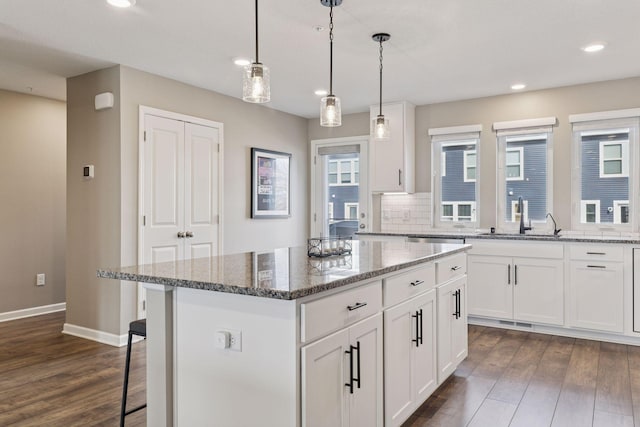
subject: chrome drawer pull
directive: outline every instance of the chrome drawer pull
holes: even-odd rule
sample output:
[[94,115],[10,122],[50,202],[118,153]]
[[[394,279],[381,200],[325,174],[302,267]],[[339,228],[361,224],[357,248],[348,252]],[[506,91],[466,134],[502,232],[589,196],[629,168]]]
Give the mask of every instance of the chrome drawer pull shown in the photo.
[[587,255],[606,255],[606,253],[602,252],[586,252]]
[[361,308],[367,305],[366,301],[361,303],[356,303],[356,304],[351,306],[347,306],[347,308],[349,311],[353,311],[357,309]]
[[461,266],[453,266],[452,268],[451,266],[451,271],[456,271],[462,268]]
[[415,281],[410,283],[412,287],[413,286],[418,286],[424,283],[424,281],[422,280],[417,280]]
[[594,265],[587,265],[587,268],[593,268],[606,269],[606,266]]

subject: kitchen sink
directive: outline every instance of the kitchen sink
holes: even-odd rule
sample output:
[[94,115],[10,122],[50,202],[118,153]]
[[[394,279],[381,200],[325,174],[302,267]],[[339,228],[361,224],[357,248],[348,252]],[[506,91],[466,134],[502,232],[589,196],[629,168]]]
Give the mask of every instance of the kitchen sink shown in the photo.
[[510,233],[480,233],[479,236],[491,236],[500,237],[523,238],[545,238],[551,240],[555,240],[561,238],[561,235],[546,234],[526,233],[528,234]]

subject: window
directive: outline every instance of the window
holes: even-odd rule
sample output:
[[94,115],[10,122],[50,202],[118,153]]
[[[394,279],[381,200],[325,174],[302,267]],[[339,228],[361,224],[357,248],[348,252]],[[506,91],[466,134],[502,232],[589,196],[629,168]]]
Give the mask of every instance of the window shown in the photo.
[[359,211],[359,204],[357,203],[345,203],[344,205],[345,219],[350,220],[356,220],[358,219]]
[[475,182],[476,178],[476,150],[468,150],[464,152],[464,165],[463,169],[464,173],[464,182]]
[[[497,166],[497,226],[502,231],[514,231],[518,229],[521,217],[527,225],[531,223],[534,228],[547,228],[547,213],[552,212],[553,178],[552,158],[553,146],[553,126],[557,121],[555,117],[493,123],[496,131],[498,155]],[[519,211],[519,199],[523,200],[522,212]]]
[[580,212],[581,212],[581,223],[600,223],[600,200],[582,200]]
[[443,221],[461,221],[468,222],[476,220],[476,213],[475,202],[446,202],[441,205],[442,207],[442,212],[441,217]]
[[524,147],[518,147],[514,148],[508,148],[506,151],[506,179],[511,181],[516,180],[523,180]]
[[599,168],[600,178],[607,178],[628,177],[628,166],[629,162],[628,155],[628,140],[626,141],[613,142],[609,141],[600,141],[599,152]]
[[638,130],[640,126],[640,109],[633,109],[598,113],[579,114],[570,116],[573,127],[573,157],[572,202],[575,207],[572,228],[580,230],[624,230],[631,231],[637,227],[634,218],[635,195],[639,192],[637,165]]
[[472,228],[477,226],[477,198],[480,175],[480,154],[477,149],[482,125],[470,125],[454,127],[429,129],[432,143],[432,187],[433,227],[438,228]]
[[334,206],[333,202],[329,202],[328,205],[328,219],[329,221],[333,221],[334,219]]
[[359,161],[356,159],[346,159],[344,160],[330,160],[328,166],[329,169],[328,174],[328,180],[330,185],[357,185],[359,182]]

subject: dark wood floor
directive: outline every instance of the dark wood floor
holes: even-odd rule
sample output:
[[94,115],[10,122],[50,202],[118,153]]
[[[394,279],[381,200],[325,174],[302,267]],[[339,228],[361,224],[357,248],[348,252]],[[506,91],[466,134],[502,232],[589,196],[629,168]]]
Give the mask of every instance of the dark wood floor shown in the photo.
[[[474,326],[469,327],[469,356],[458,369],[402,427],[456,427],[460,426],[485,427],[587,427],[640,426],[640,347],[604,343]],[[118,426],[119,412],[126,349],[113,347],[61,334],[64,317],[65,312],[0,323],[0,426]],[[145,341],[134,345],[131,376],[130,401],[133,406],[145,400],[144,362],[145,358]],[[127,416],[127,426],[145,426],[146,410]]]
[[[65,426],[118,426],[126,348],[117,348],[70,336],[61,334],[65,312],[0,323],[0,426]],[[130,381],[130,403],[137,406],[145,401],[145,341],[133,345]],[[146,425],[146,409],[127,416],[126,423],[128,427]]]
[[509,426],[514,427],[627,427],[640,426],[640,347],[622,345],[481,327],[469,326],[469,356],[458,369],[402,427],[456,427],[460,426],[487,427]]

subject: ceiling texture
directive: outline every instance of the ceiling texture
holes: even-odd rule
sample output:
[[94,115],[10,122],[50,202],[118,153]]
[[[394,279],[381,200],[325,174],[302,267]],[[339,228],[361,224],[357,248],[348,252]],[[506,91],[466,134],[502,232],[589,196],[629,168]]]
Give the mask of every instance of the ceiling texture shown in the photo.
[[[640,75],[639,0],[344,0],[341,6],[334,8],[334,92],[342,101],[343,113],[363,112],[378,101],[378,45],[370,37],[377,32],[389,32],[392,39],[384,44],[384,101],[407,100],[417,105],[511,93],[510,85],[521,81],[531,90],[629,77]],[[140,0],[130,9],[116,9],[102,0],[0,0],[0,88],[65,100],[65,78],[117,64],[128,66],[238,98],[242,90],[241,69],[231,61],[236,57],[254,58],[254,0]],[[267,107],[309,118],[319,116],[319,98],[313,91],[329,86],[329,9],[316,0],[259,0],[260,61],[271,69],[271,101]],[[580,48],[594,41],[606,42],[606,50],[587,55]]]

